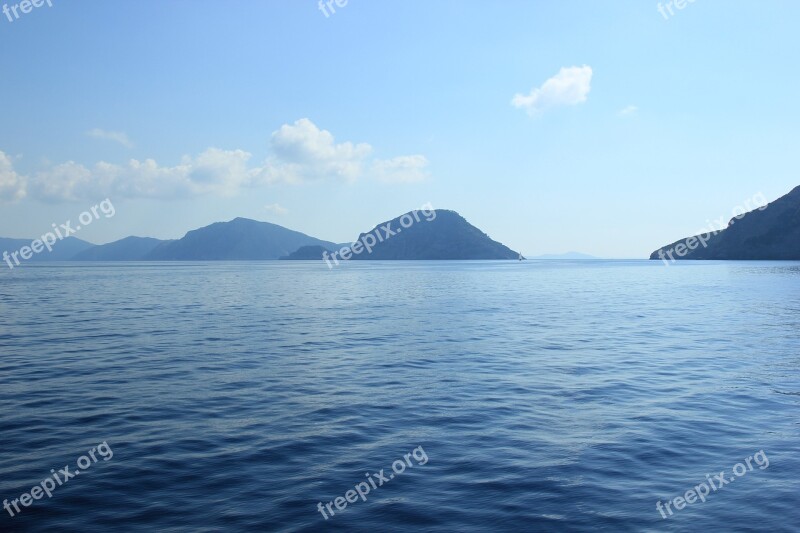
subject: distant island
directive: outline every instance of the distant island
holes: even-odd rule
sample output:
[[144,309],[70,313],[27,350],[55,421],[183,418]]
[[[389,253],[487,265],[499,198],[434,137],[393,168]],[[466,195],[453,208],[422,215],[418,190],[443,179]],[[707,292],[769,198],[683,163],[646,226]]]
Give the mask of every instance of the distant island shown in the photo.
[[339,248],[337,247],[328,247],[328,248],[318,245],[312,245],[310,246],[303,246],[298,249],[287,256],[280,257],[281,260],[318,260],[322,258],[324,254],[333,254],[333,248]]
[[432,217],[424,218],[404,228],[403,221],[409,219],[416,220],[412,212],[380,224],[368,232],[360,235],[356,242],[367,240],[367,236],[385,234],[385,228],[392,228],[396,234],[377,242],[369,254],[354,254],[352,258],[356,260],[517,260],[521,255],[491,238],[454,211],[448,210],[435,210]]
[[510,260],[520,258],[520,254],[493,240],[453,210],[435,210],[430,212],[413,211],[391,220],[379,224],[368,232],[360,234],[354,243],[328,248],[317,246],[305,246],[283,259],[292,260],[324,259],[330,266],[340,260]]
[[726,228],[682,239],[659,249],[651,254],[650,259],[666,261],[679,260],[800,260],[800,187],[796,187],[790,193],[767,205],[731,219]]
[[[311,260],[322,260],[325,253],[338,259],[373,260],[479,260],[505,260],[518,259],[521,254],[492,239],[454,211],[446,210],[412,211],[381,224],[361,235],[353,243],[339,244],[315,238],[279,225],[242,218],[212,224],[189,232],[182,239],[168,240],[131,236],[105,245],[95,245],[73,237],[57,242],[50,253],[38,254],[30,261],[164,261]],[[30,244],[32,240],[0,238],[0,249],[14,250]],[[369,253],[363,245],[359,252],[357,243],[363,242],[369,245]]]
[[578,252],[568,252],[561,254],[546,254],[535,256],[529,256],[528,259],[541,260],[596,260],[600,258],[586,254]]

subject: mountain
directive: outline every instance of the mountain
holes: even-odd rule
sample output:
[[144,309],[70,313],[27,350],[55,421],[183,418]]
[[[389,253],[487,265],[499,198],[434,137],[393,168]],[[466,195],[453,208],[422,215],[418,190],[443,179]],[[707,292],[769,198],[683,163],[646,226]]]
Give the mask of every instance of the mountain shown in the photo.
[[377,226],[367,233],[362,233],[356,242],[361,243],[362,247],[352,246],[354,252],[359,249],[359,254],[353,253],[352,259],[361,260],[485,260],[518,259],[520,254],[493,240],[454,211],[445,210],[413,211]]
[[[56,243],[53,252],[34,255],[34,260],[117,261],[149,260],[154,261],[273,260],[278,259],[301,260],[321,260],[325,251],[331,256],[346,247],[360,251],[351,258],[379,260],[384,259],[413,260],[436,259],[517,259],[520,254],[493,240],[454,211],[444,210],[423,210],[410,212],[386,222],[359,236],[360,247],[349,243],[343,245],[321,240],[274,224],[241,218],[214,224],[188,232],[182,239],[166,241],[151,238],[129,237],[108,244],[96,246],[72,237]],[[0,239],[0,253],[4,247],[11,253],[31,244],[31,240],[11,239]],[[365,247],[369,248],[372,253],[366,253]]]
[[321,246],[332,250],[335,245],[283,227],[278,225],[241,218],[237,218],[229,222],[216,223],[187,233],[182,239],[162,242],[143,258],[149,260],[188,260],[197,261],[220,260],[271,260],[286,256],[304,246]]
[[796,187],[790,193],[763,207],[732,219],[725,229],[680,240],[657,250],[651,255],[649,259],[704,260],[800,260],[800,187]]
[[562,254],[546,254],[537,256],[529,257],[529,259],[548,260],[593,260],[598,258],[590,255],[577,252],[569,252]]
[[[56,241],[52,246],[52,251],[48,251],[45,247],[39,254],[33,254],[31,258],[26,261],[37,262],[68,261],[77,254],[95,246],[91,243],[72,237],[68,237],[64,239]],[[0,255],[4,250],[10,254],[19,250],[23,247],[30,247],[33,239],[18,239],[0,238]],[[26,262],[20,258],[21,263]]]
[[72,260],[79,261],[133,261],[142,260],[158,246],[168,241],[164,241],[152,238],[128,237],[117,241],[103,245],[94,246],[79,253],[72,258]]
[[[280,257],[283,260],[318,260],[322,259],[325,253],[331,254],[333,249],[340,249],[342,246],[336,246],[328,248],[316,245],[312,246],[304,246],[287,256]],[[348,247],[349,245],[343,245]]]

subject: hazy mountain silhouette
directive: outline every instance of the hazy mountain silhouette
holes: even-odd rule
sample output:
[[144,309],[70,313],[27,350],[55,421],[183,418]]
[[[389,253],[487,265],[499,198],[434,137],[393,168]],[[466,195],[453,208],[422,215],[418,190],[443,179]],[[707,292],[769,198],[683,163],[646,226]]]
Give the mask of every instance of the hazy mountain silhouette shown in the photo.
[[598,259],[597,257],[582,253],[578,252],[568,252],[561,254],[544,254],[542,255],[529,257],[529,259],[548,260],[594,260]]
[[304,246],[316,245],[332,249],[335,245],[283,227],[279,225],[242,218],[237,218],[229,222],[220,222],[189,232],[180,240],[162,242],[143,258],[149,260],[271,260],[286,256]]
[[[92,244],[74,237],[69,237],[55,242],[52,246],[52,251],[48,251],[46,248],[40,253],[32,255],[31,259],[25,261],[39,262],[66,261],[70,260],[77,254],[95,246]],[[0,255],[4,250],[10,254],[21,249],[25,246],[29,247],[34,239],[18,239],[0,238]]]
[[322,259],[324,253],[330,254],[333,250],[342,248],[340,246],[324,247],[322,246],[314,245],[312,246],[304,246],[287,256],[284,256],[279,259],[288,260],[318,260]]
[[132,261],[141,260],[154,250],[158,246],[169,241],[165,241],[152,238],[132,237],[128,237],[117,241],[103,245],[98,245],[83,251],[74,256],[72,260],[81,261]]

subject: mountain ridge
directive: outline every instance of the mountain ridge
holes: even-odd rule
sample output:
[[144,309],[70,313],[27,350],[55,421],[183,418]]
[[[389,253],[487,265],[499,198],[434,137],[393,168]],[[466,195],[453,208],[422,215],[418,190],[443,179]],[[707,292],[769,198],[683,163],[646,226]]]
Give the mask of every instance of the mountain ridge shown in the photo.
[[[86,241],[71,236],[57,241],[52,245],[52,251],[43,250],[41,253],[34,253],[29,260],[24,260],[24,262],[43,262],[66,261],[72,260],[75,255],[94,247],[95,245]],[[4,252],[11,254],[31,245],[36,239],[27,239],[5,238],[0,237],[0,253]],[[12,259],[12,264],[16,263]]]
[[[360,234],[355,243],[364,242],[371,234],[377,242],[367,254],[353,254],[353,260],[486,260],[518,259],[520,254],[491,238],[455,211],[443,209],[435,210],[412,211],[378,225],[368,232]],[[405,225],[404,221],[412,222]]]
[[276,224],[238,217],[228,222],[218,222],[187,232],[183,238],[172,241],[162,242],[143,258],[147,260],[170,261],[193,260],[197,261],[210,260],[273,260],[289,254],[303,246],[314,245],[333,247],[334,243],[321,240]]
[[650,259],[667,261],[674,260],[800,260],[800,185],[785,195],[766,205],[731,219],[726,228],[682,239],[656,250],[651,254]]
[[[51,255],[47,260],[98,261],[185,261],[309,259],[321,259],[324,253],[335,253],[345,248],[351,248],[362,239],[375,239],[369,253],[352,255],[355,259],[392,260],[451,259],[517,259],[519,254],[491,238],[454,211],[448,210],[415,210],[385,222],[360,235],[354,243],[342,245],[322,240],[276,224],[239,217],[229,221],[217,222],[189,231],[181,239],[163,240],[147,237],[130,236],[100,246],[76,240],[57,257]],[[4,240],[12,245],[11,250],[30,244],[28,240]]]

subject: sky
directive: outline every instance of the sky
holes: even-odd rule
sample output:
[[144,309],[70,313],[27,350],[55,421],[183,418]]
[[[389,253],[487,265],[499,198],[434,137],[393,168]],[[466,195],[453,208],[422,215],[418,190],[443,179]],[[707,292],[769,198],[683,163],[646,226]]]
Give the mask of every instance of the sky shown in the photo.
[[130,235],[177,239],[192,229],[238,217],[268,221],[333,242],[348,242],[377,224],[424,205],[455,210],[494,239],[528,255],[577,251],[607,258],[645,258],[655,249],[733,217],[735,209],[777,199],[799,184],[800,75],[795,68],[800,42],[800,3],[790,0],[607,1],[350,0],[321,7],[318,0],[189,0],[99,1],[37,0],[41,7],[22,6],[12,0],[0,17],[0,236],[32,239],[107,199],[114,205],[114,217],[102,217],[75,236],[101,245]]

